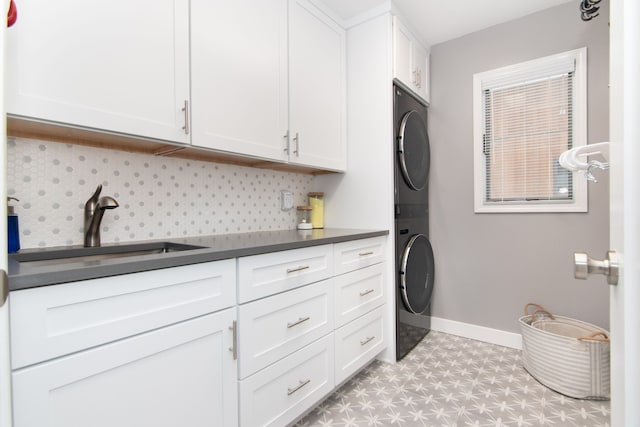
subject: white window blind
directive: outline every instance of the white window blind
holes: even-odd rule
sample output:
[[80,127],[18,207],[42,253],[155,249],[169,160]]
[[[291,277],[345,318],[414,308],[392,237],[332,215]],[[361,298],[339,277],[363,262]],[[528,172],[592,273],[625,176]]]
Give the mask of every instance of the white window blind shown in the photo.
[[566,150],[585,143],[582,132],[576,130],[576,123],[580,129],[584,107],[577,105],[577,101],[586,102],[586,96],[576,92],[583,76],[576,77],[580,63],[574,51],[476,75],[475,80],[476,116],[476,168],[481,170],[481,174],[476,173],[476,192],[476,211],[514,211],[509,206],[521,211],[532,211],[581,210],[576,197],[582,186],[576,186],[572,174],[559,165],[558,158]]

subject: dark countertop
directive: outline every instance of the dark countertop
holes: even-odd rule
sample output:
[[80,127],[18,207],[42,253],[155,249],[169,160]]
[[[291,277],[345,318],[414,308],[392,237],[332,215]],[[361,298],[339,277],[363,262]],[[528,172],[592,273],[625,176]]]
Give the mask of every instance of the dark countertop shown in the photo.
[[[164,242],[201,246],[205,248],[179,252],[133,256],[124,258],[84,261],[54,265],[36,265],[22,264],[9,256],[8,274],[9,278],[9,289],[12,291],[62,283],[145,271],[213,261],[280,251],[386,235],[388,230],[328,229],[318,229],[306,231],[290,230],[266,231],[160,240]],[[21,250],[20,254],[62,249],[58,247],[52,248]],[[123,242],[121,245],[161,241],[155,241]],[[64,249],[81,248],[81,246],[69,246]],[[119,244],[106,244],[102,247],[117,246]]]

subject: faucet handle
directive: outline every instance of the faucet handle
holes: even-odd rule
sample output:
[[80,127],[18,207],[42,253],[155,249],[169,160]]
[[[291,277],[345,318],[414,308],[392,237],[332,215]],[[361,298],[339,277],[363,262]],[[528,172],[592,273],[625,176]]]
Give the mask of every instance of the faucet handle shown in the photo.
[[92,196],[86,201],[85,206],[85,210],[90,209],[88,210],[92,210],[95,209],[96,205],[97,205],[102,188],[102,184],[99,184],[96,189]]

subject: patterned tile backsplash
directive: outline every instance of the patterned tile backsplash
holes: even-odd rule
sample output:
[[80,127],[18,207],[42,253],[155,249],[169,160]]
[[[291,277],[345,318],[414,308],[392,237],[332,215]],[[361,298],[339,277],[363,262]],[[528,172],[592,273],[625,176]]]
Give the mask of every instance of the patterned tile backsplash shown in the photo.
[[[102,195],[113,196],[119,203],[119,208],[105,212],[101,230],[102,243],[270,230],[293,229],[296,225],[296,205],[306,204],[307,193],[312,190],[313,176],[198,161],[171,158],[20,138],[10,138],[8,142],[8,194],[21,200],[15,203],[15,211],[19,215],[21,248],[28,248],[83,244],[83,210],[85,201],[91,196],[98,184],[103,184]],[[285,211],[280,210],[280,189],[293,192],[293,209]]]

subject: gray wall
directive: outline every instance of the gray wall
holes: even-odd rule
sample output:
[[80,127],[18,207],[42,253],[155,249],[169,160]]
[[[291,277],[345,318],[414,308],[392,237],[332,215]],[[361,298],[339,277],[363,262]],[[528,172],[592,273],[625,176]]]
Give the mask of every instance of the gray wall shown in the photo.
[[436,317],[514,332],[518,331],[517,320],[526,302],[535,301],[547,307],[550,311],[584,320],[608,328],[609,324],[608,309],[609,291],[603,276],[581,281],[573,279],[572,255],[574,251],[585,251],[595,258],[602,258],[609,247],[608,173],[598,173],[599,183],[589,183],[589,213],[535,214],[474,214],[473,198],[472,78],[475,73],[586,46],[588,51],[588,143],[608,141],[608,3],[602,2],[600,16],[587,23],[580,21],[577,1],[563,5],[434,46],[431,51],[432,105],[429,110],[430,135],[432,158],[430,189],[431,237],[436,259],[436,283],[432,313]]

